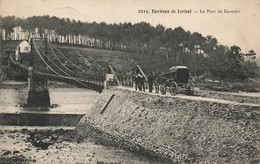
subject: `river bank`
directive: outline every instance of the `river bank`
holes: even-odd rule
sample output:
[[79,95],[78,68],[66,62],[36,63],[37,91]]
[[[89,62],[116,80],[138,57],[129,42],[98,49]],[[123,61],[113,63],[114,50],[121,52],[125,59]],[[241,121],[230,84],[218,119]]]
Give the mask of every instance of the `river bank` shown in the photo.
[[104,146],[96,143],[90,140],[82,142],[78,142],[78,140],[74,132],[74,127],[20,127],[0,126],[0,164],[21,163],[46,163],[50,164],[63,163],[76,163],[99,164],[138,164],[163,163],[156,161],[150,160],[147,158],[131,153],[127,151],[110,146]]
[[[75,127],[31,126],[0,126],[0,163],[54,163],[52,164],[61,163],[94,163],[105,164],[134,163],[138,164],[161,163],[158,161],[154,162],[148,158],[140,156],[125,150],[110,146],[104,146],[90,139],[86,140],[82,140],[78,139],[74,132]],[[85,114],[88,113],[92,106],[97,100],[99,98],[100,94],[96,92],[59,83],[52,83],[49,88],[52,107],[48,113],[81,113]],[[31,110],[22,105],[26,103],[27,93],[27,82],[5,81],[3,85],[0,89],[0,111],[5,113],[28,112]]]

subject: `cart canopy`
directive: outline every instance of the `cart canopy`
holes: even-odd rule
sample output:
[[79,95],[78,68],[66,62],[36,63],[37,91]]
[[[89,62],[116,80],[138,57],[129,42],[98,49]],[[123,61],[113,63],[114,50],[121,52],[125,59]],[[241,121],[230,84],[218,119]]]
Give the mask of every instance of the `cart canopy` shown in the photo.
[[172,74],[171,76],[174,77],[175,82],[178,83],[188,83],[189,79],[189,74],[190,72],[188,67],[184,66],[174,66],[170,68],[169,71],[170,73],[168,73],[168,75],[169,77],[169,74]]
[[185,66],[173,66],[168,70],[171,72],[176,72],[176,70],[181,69],[188,69],[189,71],[189,68]]

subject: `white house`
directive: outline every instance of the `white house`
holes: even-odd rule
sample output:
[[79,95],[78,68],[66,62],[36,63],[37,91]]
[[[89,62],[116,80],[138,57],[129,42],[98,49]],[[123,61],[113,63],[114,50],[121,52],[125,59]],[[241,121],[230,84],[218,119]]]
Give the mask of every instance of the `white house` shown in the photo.
[[24,40],[20,42],[19,42],[15,49],[15,57],[18,62],[19,56],[19,54],[22,53],[30,53],[30,43],[28,41]]
[[30,45],[28,41],[24,40],[22,41],[17,45],[16,50],[18,50],[19,53],[29,53],[30,51]]

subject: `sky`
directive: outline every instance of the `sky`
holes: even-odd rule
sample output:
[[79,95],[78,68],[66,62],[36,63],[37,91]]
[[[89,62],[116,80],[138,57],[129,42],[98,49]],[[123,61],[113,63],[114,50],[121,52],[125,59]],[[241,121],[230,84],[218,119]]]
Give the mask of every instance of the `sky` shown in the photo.
[[[85,22],[91,22],[122,23],[127,22],[136,23],[144,21],[149,23],[154,26],[161,24],[167,28],[171,28],[173,29],[179,26],[183,27],[187,31],[194,32],[198,32],[205,36],[210,35],[217,38],[219,44],[230,46],[235,45],[241,47],[242,52],[246,53],[250,50],[254,50],[259,58],[260,56],[260,0],[159,0],[161,1],[155,0],[0,0],[0,15],[3,16],[13,15],[18,17],[25,18],[32,16],[40,16],[45,15],[56,16],[62,18],[68,18],[78,20]],[[152,10],[168,10],[170,13],[153,13]],[[147,13],[142,13],[141,9],[149,12]],[[228,13],[224,11],[233,11],[236,13]],[[175,14],[171,12],[175,10]]]

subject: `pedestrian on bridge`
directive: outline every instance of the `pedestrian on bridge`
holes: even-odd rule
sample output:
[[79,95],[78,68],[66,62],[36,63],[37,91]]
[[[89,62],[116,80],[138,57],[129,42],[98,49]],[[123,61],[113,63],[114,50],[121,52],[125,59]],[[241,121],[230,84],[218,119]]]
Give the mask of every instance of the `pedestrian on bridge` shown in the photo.
[[142,74],[138,73],[136,79],[136,84],[139,91],[143,90],[142,89],[141,82],[141,75]]
[[154,80],[155,76],[154,77],[154,72],[151,72],[151,73],[148,77],[149,93],[152,93]]
[[146,80],[144,76],[142,75],[140,75],[139,86],[139,91],[141,91],[145,92],[145,82]]
[[135,90],[139,89],[139,83],[138,74],[134,74],[133,77],[133,81],[135,86]]

